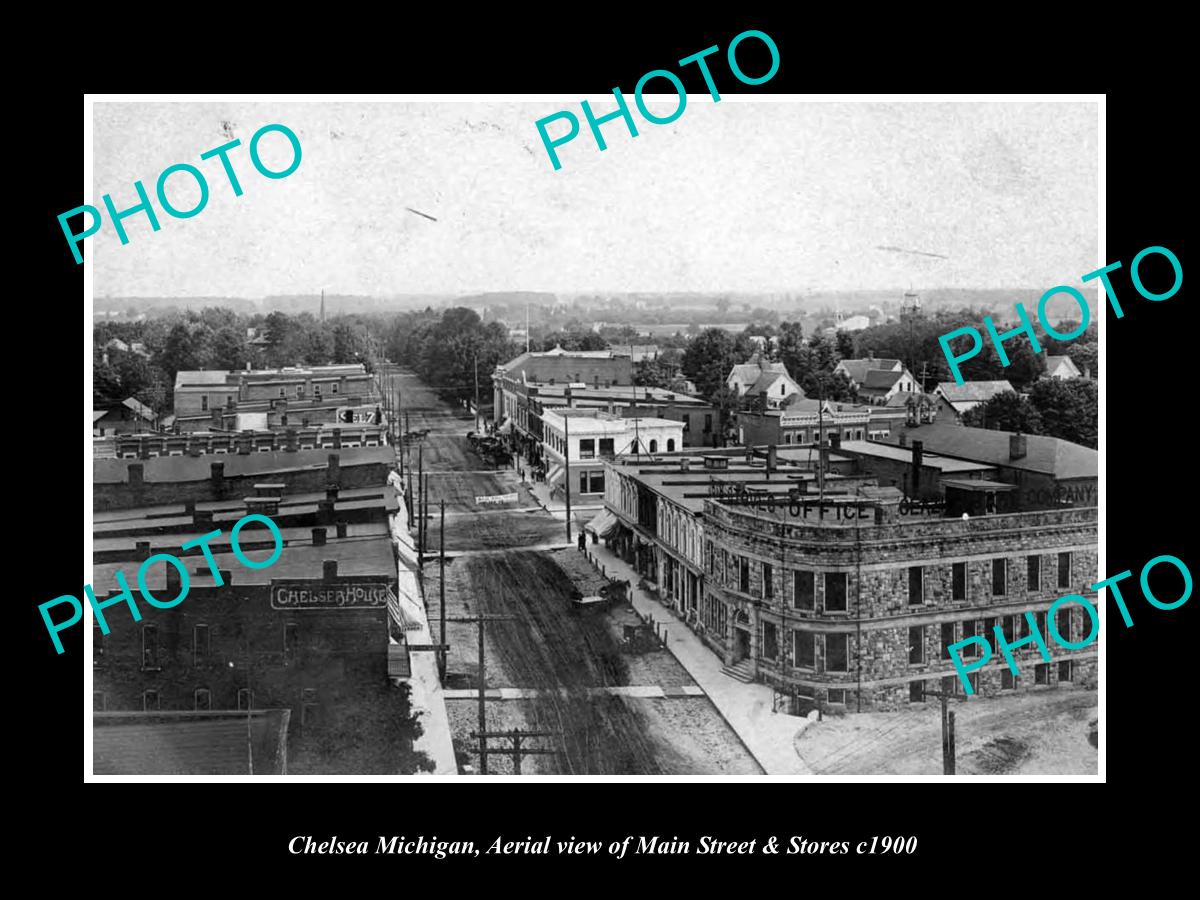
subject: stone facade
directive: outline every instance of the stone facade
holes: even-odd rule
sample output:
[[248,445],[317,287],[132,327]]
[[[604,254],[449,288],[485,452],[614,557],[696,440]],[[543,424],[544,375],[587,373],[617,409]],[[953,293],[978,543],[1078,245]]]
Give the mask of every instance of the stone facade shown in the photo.
[[[1098,580],[1097,509],[1083,508],[984,516],[967,520],[906,516],[893,523],[854,525],[855,520],[814,523],[709,501],[705,505],[705,588],[701,611],[706,640],[731,663],[751,659],[757,679],[848,711],[900,708],[921,700],[914,681],[936,691],[940,685],[961,694],[961,685],[944,646],[972,634],[987,633],[995,651],[989,664],[977,674],[979,696],[1069,684],[1093,687],[1096,683],[1096,644],[1073,652],[1055,644],[1042,620],[1050,606],[1064,594],[1082,594],[1094,607],[1096,593],[1089,587]],[[1020,675],[1013,682],[990,629],[996,624],[1021,638],[1025,611],[1035,612],[1052,659],[1045,664],[1035,646],[1015,650]],[[1091,619],[1078,605],[1066,605],[1070,633],[1062,636],[1077,643],[1091,628]]]

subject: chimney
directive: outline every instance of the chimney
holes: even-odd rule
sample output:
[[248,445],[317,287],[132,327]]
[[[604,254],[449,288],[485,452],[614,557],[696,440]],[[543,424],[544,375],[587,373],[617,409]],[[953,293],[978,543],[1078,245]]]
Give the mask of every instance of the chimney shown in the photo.
[[341,441],[342,429],[336,426],[333,430],[333,445],[334,449],[341,449]]
[[225,467],[223,462],[215,462],[210,464],[211,480],[220,497],[220,492],[224,486],[224,469]]
[[144,481],[144,465],[141,463],[129,464],[128,471],[128,485],[131,490],[139,491],[142,490]]
[[329,501],[337,501],[339,494],[339,486],[336,484],[327,484],[326,489],[326,499]]
[[169,564],[165,566],[166,574],[166,588],[168,593],[178,593],[181,588],[181,578],[180,571],[174,564]]
[[314,527],[312,530],[312,542],[313,546],[324,546],[326,543],[327,530],[323,527]]
[[829,443],[832,450],[840,449],[841,439],[841,432],[836,430],[829,433]]
[[323,524],[329,524],[335,521],[334,501],[327,499],[318,500],[318,507],[317,520]]
[[297,452],[299,445],[298,432],[294,427],[288,429],[286,435],[286,450],[289,452]]
[[347,538],[348,522],[341,520],[336,523],[336,536],[339,538]]
[[198,527],[211,528],[214,523],[214,515],[212,510],[195,510],[192,517],[194,526]]
[[911,477],[912,485],[912,489],[911,496],[915,499],[920,496],[921,480],[921,470],[923,463],[923,441],[915,439],[912,443],[912,473]]
[[186,499],[184,504],[185,508],[184,512],[187,517],[194,517],[196,509],[196,501],[193,499]]
[[898,441],[898,446],[903,447],[908,447],[907,434],[903,429],[899,434]]
[[338,573],[338,564],[337,560],[325,560],[323,563],[323,576],[324,580],[329,581],[335,579]]
[[686,457],[682,457],[680,460],[680,471],[685,473],[689,471],[690,467],[690,460]]
[[1018,460],[1024,458],[1027,452],[1027,439],[1025,435],[1020,433],[1010,435],[1009,448],[1010,460]]
[[[327,459],[327,475],[326,480],[328,484],[336,485],[340,484],[340,455],[336,453],[329,453]],[[335,428],[335,436],[340,435],[340,430]],[[339,446],[336,442],[334,446]]]
[[141,560],[147,559],[151,554],[151,545],[149,541],[136,541],[136,559]]

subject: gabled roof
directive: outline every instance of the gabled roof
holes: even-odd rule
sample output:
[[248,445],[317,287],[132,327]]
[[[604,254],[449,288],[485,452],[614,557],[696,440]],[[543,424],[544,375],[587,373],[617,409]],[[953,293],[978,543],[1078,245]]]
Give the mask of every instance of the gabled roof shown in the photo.
[[94,410],[92,413],[92,422],[94,423],[105,416],[110,410]]
[[865,379],[862,383],[862,387],[871,390],[890,390],[903,376],[905,372],[886,369],[872,369],[867,372]]
[[942,455],[1053,475],[1057,479],[1097,477],[1098,469],[1098,451],[1061,439],[1047,436],[1025,435],[1026,455],[1013,461],[1010,455],[1010,432],[956,425],[930,424],[904,429],[910,444],[913,439],[922,440],[926,449]]
[[155,412],[147,406],[134,398],[128,398],[123,401],[122,405],[128,408],[138,415],[145,419],[153,421],[156,417]]
[[738,364],[733,366],[729,378],[735,377],[744,382],[753,384],[761,374],[761,368],[756,364]]
[[1007,392],[1016,392],[1008,380],[996,380],[994,381],[967,381],[960,385],[954,382],[938,382],[937,390],[949,403],[984,402],[999,394]]
[[779,379],[786,379],[790,382],[790,377],[784,372],[770,372],[764,371],[751,386],[746,391],[747,396],[754,395],[768,391]]
[[1057,356],[1046,355],[1046,370],[1048,374],[1052,374],[1061,366],[1067,366],[1078,375],[1082,374],[1071,358],[1065,355]]
[[861,385],[866,379],[868,372],[872,370],[886,370],[899,371],[901,367],[901,360],[886,358],[877,359],[871,358],[862,359],[842,359],[839,364],[847,373],[850,380]]

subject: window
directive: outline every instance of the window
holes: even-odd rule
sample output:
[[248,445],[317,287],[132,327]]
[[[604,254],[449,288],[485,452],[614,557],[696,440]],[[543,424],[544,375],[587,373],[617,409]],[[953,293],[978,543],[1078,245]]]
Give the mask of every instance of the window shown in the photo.
[[1014,638],[1016,626],[1016,616],[1009,615],[1001,618],[1001,627],[1005,643],[1010,645],[1014,642]]
[[[964,640],[976,636],[978,623],[973,620],[969,620],[962,623],[962,639]],[[980,644],[973,642],[962,648],[963,654],[963,658],[977,658],[980,654]]]
[[826,659],[825,671],[830,672],[848,672],[847,664],[848,658],[848,634],[835,634],[825,635]]
[[1058,676],[1059,682],[1073,682],[1073,662],[1070,660],[1064,660],[1059,663]]
[[966,600],[966,562],[953,563],[952,572],[952,599],[955,601],[962,601]]
[[198,711],[207,711],[211,709],[211,692],[206,688],[197,688],[194,693],[194,709]]
[[825,596],[824,607],[826,611],[847,611],[847,573],[831,573],[827,572],[824,577],[825,585]]
[[827,702],[831,704],[845,705],[846,701],[846,695],[847,693],[845,689],[829,689],[827,693]]
[[769,564],[764,562],[762,565],[763,597],[770,600],[774,595],[773,574],[773,567]]
[[925,702],[925,681],[914,681],[910,683],[910,702],[915,703],[920,703]]
[[919,566],[910,566],[908,569],[908,601],[909,605],[921,605],[924,599],[923,580],[923,569]]
[[651,439],[649,442],[649,452],[652,454],[657,452],[658,448],[658,444],[656,439]]
[[296,659],[299,653],[300,637],[298,624],[290,622],[285,624],[284,647],[284,652],[285,664],[289,661]]
[[237,710],[242,711],[251,710],[253,701],[252,692],[249,688],[240,688],[237,694]]
[[1035,684],[1040,685],[1049,685],[1049,664],[1043,663],[1035,665]]
[[1044,642],[1047,631],[1046,624],[1046,611],[1039,611],[1035,614],[1037,631],[1042,637]]
[[908,656],[910,664],[923,664],[925,660],[924,636],[925,630],[923,626],[913,626],[908,629]]
[[1071,610],[1068,608],[1060,608],[1056,614],[1056,621],[1055,626],[1059,636],[1062,641],[1070,642],[1072,638],[1071,631]]
[[955,642],[955,634],[956,630],[955,623],[942,623],[941,628],[942,658],[950,659],[951,655],[948,648]]
[[972,688],[972,692],[976,695],[979,694],[979,672],[973,672],[968,675],[968,682]]
[[[1021,614],[1016,617],[1017,633],[1018,642],[1030,636],[1029,622],[1025,614]],[[1027,645],[1021,649],[1028,649]]]
[[604,482],[604,471],[590,472],[590,493],[603,493],[605,489]]
[[712,430],[712,414],[706,414],[704,418],[704,433],[710,433]]
[[1002,596],[1007,593],[1006,574],[1006,566],[1007,560],[1001,558],[993,560],[992,571],[992,592],[993,596]]
[[1001,669],[1000,690],[1013,690],[1016,688],[1017,680],[1008,666]]
[[1071,577],[1071,552],[1063,552],[1058,554],[1058,587],[1063,589],[1070,587]]
[[336,383],[331,383],[331,393],[336,394],[339,392],[339,385]]
[[142,629],[142,670],[160,670],[160,665],[159,651],[158,644],[157,627],[153,625],[144,625]]
[[98,622],[93,619],[93,663],[98,664],[102,661],[105,651],[105,636]]
[[815,578],[813,571],[793,571],[793,608],[810,611],[814,609],[815,587]]
[[590,459],[595,457],[595,439],[588,439],[580,439],[579,443],[580,459]]
[[778,656],[778,648],[777,629],[774,623],[768,622],[763,622],[763,643],[762,654],[763,658],[770,660],[775,660]]
[[201,394],[201,411],[208,411],[209,408],[208,397],[206,394]]
[[279,390],[279,397],[284,398],[286,397],[286,389],[282,387]]
[[[982,636],[986,638],[990,645],[996,646],[996,641],[994,629],[997,621],[997,618],[988,618],[983,621],[983,627]],[[1002,655],[997,651],[996,656]]]
[[1041,557],[1036,555],[1027,557],[1027,591],[1033,592],[1041,590],[1040,575],[1040,567]]
[[809,632],[801,631],[793,631],[793,657],[794,665],[798,668],[815,669],[815,635]]
[[675,441],[672,437],[667,440],[667,446],[666,448],[667,452],[673,452],[675,449]]
[[599,438],[599,451],[602,456],[612,456],[614,453],[614,438]]
[[196,624],[193,630],[194,664],[198,666],[206,662],[209,656],[210,648],[210,635],[209,626],[205,624]]
[[146,690],[143,694],[143,711],[148,712],[160,710],[160,701],[158,691],[154,690]]
[[587,493],[588,487],[588,473],[582,470],[579,474],[580,485],[579,489],[581,493]]
[[106,708],[106,697],[104,692],[100,691],[93,691],[93,712],[104,712]]
[[305,389],[303,385],[297,385],[297,398],[302,399],[305,393]]
[[745,558],[738,557],[739,583],[739,590],[744,593],[749,593],[750,589],[750,571],[749,560]]

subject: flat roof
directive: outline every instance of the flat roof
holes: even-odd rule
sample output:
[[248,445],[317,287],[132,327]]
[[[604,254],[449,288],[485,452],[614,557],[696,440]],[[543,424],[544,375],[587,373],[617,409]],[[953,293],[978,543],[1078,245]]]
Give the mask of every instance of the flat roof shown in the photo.
[[187,456],[158,456],[143,460],[98,458],[93,461],[94,484],[127,484],[129,465],[142,464],[143,478],[146,483],[165,483],[210,480],[213,463],[224,463],[224,477],[264,476],[272,473],[326,468],[330,454],[339,455],[339,467],[373,464],[392,464],[395,460],[394,448],[387,446],[354,448],[299,450],[294,451],[280,450],[242,454]]
[[[913,455],[912,448],[870,441],[842,441],[841,448],[846,452],[911,463]],[[922,454],[922,465],[938,469],[944,473],[957,472],[988,471],[995,470],[996,466],[982,463],[942,456],[934,452],[926,450]]]

